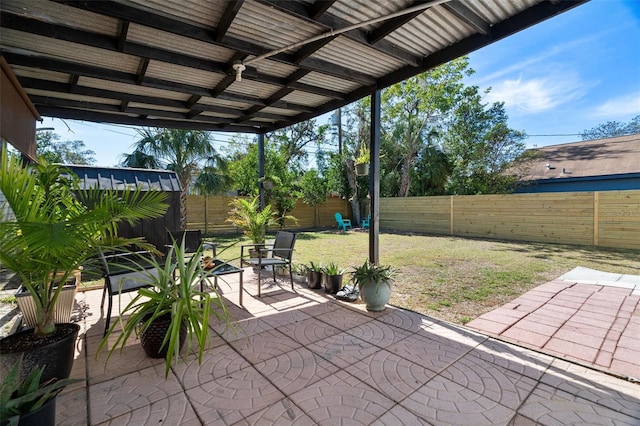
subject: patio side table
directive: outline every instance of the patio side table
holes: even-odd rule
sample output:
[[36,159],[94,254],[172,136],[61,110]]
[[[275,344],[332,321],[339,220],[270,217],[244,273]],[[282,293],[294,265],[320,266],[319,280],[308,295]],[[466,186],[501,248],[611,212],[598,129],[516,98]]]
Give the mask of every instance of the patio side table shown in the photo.
[[[222,295],[222,291],[218,285],[218,277],[220,276],[232,274],[239,274],[239,305],[243,307],[243,274],[244,270],[231,264],[218,259],[212,259],[212,267],[207,269],[212,269],[212,275],[214,279],[214,286]],[[204,291],[204,281],[208,280],[209,277],[203,277],[200,283],[201,287],[201,291]]]

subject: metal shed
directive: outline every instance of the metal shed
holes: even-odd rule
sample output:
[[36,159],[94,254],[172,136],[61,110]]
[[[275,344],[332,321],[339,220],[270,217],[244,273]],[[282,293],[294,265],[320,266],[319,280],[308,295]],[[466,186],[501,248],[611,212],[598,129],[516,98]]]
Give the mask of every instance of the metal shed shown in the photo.
[[142,236],[159,250],[164,251],[167,232],[179,229],[180,217],[180,205],[181,185],[174,171],[125,168],[107,168],[88,166],[64,165],[79,177],[82,189],[88,189],[94,187],[102,189],[122,190],[126,188],[140,188],[145,191],[152,190],[159,190],[167,193],[167,201],[169,208],[164,216],[156,219],[139,222],[134,228],[127,223],[120,224],[119,234],[124,237],[137,237]]

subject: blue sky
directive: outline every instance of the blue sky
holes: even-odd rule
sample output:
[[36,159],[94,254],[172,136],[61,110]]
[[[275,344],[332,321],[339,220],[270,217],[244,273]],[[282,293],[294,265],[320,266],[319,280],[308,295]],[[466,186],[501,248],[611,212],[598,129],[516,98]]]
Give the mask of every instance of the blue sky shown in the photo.
[[[593,0],[572,10],[470,54],[470,65],[477,72],[466,81],[483,89],[492,87],[485,100],[489,102],[504,101],[509,118],[510,127],[530,134],[526,141],[528,147],[543,146],[581,140],[577,134],[607,121],[627,122],[640,113],[640,0]],[[97,166],[114,166],[119,162],[122,153],[129,152],[136,139],[136,131],[130,127],[44,118],[44,122],[37,127],[53,127],[62,140],[82,140],[87,148],[96,152]],[[215,139],[224,140],[229,136],[215,135]],[[326,117],[322,116],[319,121],[324,124]],[[542,136],[538,135],[568,135],[564,136]]]

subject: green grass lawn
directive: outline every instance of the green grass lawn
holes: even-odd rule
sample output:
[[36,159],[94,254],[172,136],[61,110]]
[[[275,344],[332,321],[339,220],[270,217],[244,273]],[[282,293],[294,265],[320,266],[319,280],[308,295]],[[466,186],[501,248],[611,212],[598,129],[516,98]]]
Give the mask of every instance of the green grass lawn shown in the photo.
[[[407,235],[382,233],[380,237],[380,262],[394,266],[399,271],[390,303],[419,312],[457,323],[464,323],[509,301],[532,288],[566,273],[577,266],[581,266],[615,273],[640,274],[640,250],[628,250],[552,244],[497,241],[440,236]],[[307,264],[311,261],[326,263],[333,261],[346,268],[362,264],[368,257],[368,234],[363,232],[305,232],[298,234],[293,262]],[[230,260],[239,258],[241,242],[236,238],[214,238],[220,244],[219,257]]]
[[[391,265],[399,271],[390,303],[452,322],[464,323],[509,301],[529,290],[580,266],[608,272],[640,275],[640,250],[628,250],[539,243],[513,242],[458,238],[454,237],[395,234],[382,233],[380,237],[380,262]],[[334,262],[346,269],[363,263],[368,257],[368,234],[364,232],[303,232],[298,234],[293,261],[297,264]],[[218,257],[238,264],[240,245],[248,241],[237,237],[212,237],[218,244]],[[94,282],[83,282],[83,286],[102,286],[102,280]]]

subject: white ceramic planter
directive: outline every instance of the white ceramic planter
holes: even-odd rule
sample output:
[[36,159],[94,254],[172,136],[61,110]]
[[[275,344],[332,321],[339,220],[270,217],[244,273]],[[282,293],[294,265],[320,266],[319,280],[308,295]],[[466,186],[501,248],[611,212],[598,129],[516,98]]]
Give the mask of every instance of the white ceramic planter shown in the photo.
[[[80,280],[81,272],[79,271],[73,275],[74,283],[67,282],[63,287],[55,306],[54,321],[57,324],[70,322],[72,310],[77,289],[80,284]],[[23,316],[23,322],[30,328],[34,328],[37,322],[36,308],[34,300],[30,293],[21,285],[15,296],[19,308]]]
[[390,298],[392,289],[392,280],[384,281],[377,284],[372,283],[368,283],[359,287],[360,295],[361,299],[366,303],[366,309],[369,311],[381,311],[385,309],[386,305]]

